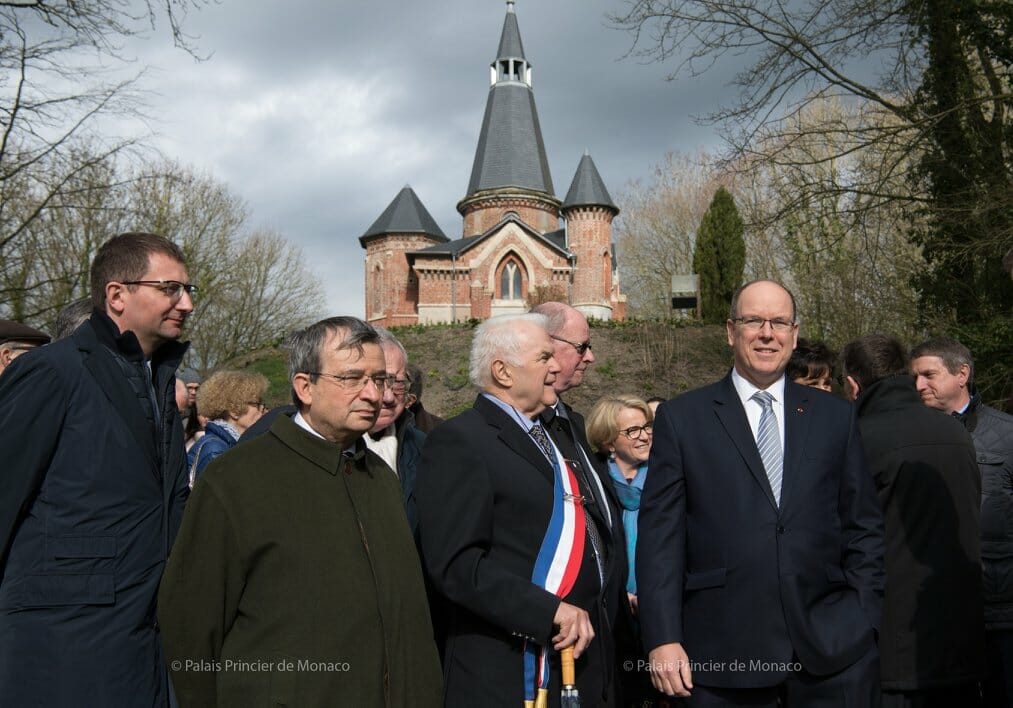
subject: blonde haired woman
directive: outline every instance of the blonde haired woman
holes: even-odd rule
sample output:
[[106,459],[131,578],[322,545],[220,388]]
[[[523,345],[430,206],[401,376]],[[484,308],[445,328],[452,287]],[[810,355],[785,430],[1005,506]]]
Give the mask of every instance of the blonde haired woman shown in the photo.
[[242,433],[262,416],[266,410],[263,399],[268,387],[268,380],[259,373],[226,370],[215,373],[202,384],[197,393],[197,409],[208,421],[204,428],[204,436],[189,449],[188,456],[191,486],[210,461],[232,448]]
[[596,402],[586,420],[586,429],[588,440],[602,458],[606,458],[610,478],[623,509],[623,522],[627,540],[627,552],[629,567],[627,590],[632,608],[636,610],[636,580],[634,563],[637,534],[637,520],[641,494],[647,473],[647,465],[652,439],[653,414],[645,401],[632,395],[605,396]]

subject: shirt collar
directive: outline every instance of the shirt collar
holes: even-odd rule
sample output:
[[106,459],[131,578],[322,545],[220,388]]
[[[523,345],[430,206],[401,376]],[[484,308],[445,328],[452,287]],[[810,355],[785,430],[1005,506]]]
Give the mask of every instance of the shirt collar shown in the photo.
[[526,432],[530,431],[537,422],[528,418],[519,412],[516,408],[493,395],[487,392],[482,392],[482,395],[502,410]]
[[784,402],[786,379],[784,374],[775,382],[765,389],[760,389],[740,375],[738,371],[733,367],[731,376],[733,385],[740,398],[744,402],[749,401],[757,391],[764,390],[771,394],[775,403],[780,403],[782,406]]
[[[313,429],[307,421],[302,417],[300,412],[297,411],[292,418],[293,422],[300,427],[319,439],[326,441],[326,438]],[[354,455],[355,449],[355,442],[342,452],[346,456],[350,456]]]

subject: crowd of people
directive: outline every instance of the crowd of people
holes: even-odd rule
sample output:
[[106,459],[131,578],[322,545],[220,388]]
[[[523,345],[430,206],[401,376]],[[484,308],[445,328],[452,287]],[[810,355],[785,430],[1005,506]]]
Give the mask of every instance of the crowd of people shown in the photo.
[[103,244],[92,265],[90,303],[57,338],[17,323],[0,321],[0,646],[0,697],[11,706],[558,706],[578,695],[581,706],[1013,706],[1013,417],[985,406],[975,392],[972,352],[951,338],[930,339],[909,351],[895,336],[874,333],[849,342],[838,355],[821,343],[800,339],[797,303],[785,286],[765,279],[747,283],[734,294],[726,327],[734,365],[721,380],[666,400],[621,391],[600,398],[584,417],[565,401],[595,361],[588,321],[578,309],[557,301],[484,321],[474,331],[468,374],[478,393],[472,407],[444,422],[422,407],[423,376],[393,333],[350,316],[330,317],[293,333],[287,340],[292,404],[266,410],[267,379],[258,374],[222,369],[204,380],[178,367],[187,349],[180,339],[196,293],[179,247],[157,234],[127,233]]

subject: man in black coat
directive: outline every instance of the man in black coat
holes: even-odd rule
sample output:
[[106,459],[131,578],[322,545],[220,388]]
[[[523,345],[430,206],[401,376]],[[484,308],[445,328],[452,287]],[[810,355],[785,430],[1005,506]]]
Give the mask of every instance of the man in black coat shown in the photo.
[[548,437],[538,420],[539,413],[557,401],[553,383],[560,370],[541,314],[492,317],[475,330],[470,367],[471,382],[482,390],[472,408],[440,425],[427,437],[416,482],[420,537],[424,565],[432,585],[447,607],[444,650],[445,706],[517,708],[534,690],[536,660],[548,662],[547,686],[543,687],[550,706],[559,705],[560,675],[557,651],[573,645],[577,669],[577,684],[587,705],[600,704],[604,678],[601,656],[592,646],[607,631],[599,624],[600,577],[593,550],[584,535],[582,501],[589,493],[575,480],[558,445]]
[[883,704],[886,708],[972,706],[978,703],[978,681],[983,670],[984,624],[981,588],[979,503],[981,482],[970,437],[955,419],[923,405],[910,374],[905,349],[895,337],[873,333],[847,344],[842,351],[845,395],[854,401],[866,454],[885,516],[887,582],[879,639]]
[[115,237],[100,248],[90,270],[94,313],[71,336],[17,358],[0,380],[0,542],[0,698],[4,706],[168,706],[170,690],[155,611],[156,592],[178,526],[188,492],[182,429],[174,399],[174,372],[187,346],[177,342],[194,303],[181,249],[159,235],[130,233]]

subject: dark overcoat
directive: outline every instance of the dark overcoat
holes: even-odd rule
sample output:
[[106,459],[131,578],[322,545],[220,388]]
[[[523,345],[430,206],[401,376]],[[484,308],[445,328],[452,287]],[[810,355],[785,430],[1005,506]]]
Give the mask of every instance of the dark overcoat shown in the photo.
[[0,377],[0,539],[3,560],[0,599],[0,704],[14,706],[168,706],[168,681],[155,614],[157,586],[188,495],[182,431],[174,401],[174,371],[186,345],[170,342],[156,352],[150,364],[161,418],[160,435],[153,424],[144,358],[132,332],[119,336],[112,321],[98,311],[70,337],[20,356]]
[[175,688],[182,708],[289,706],[304,708],[340,706],[433,708],[440,703],[441,687],[438,657],[432,634],[420,564],[403,509],[398,481],[385,464],[359,441],[354,455],[345,455],[339,446],[312,435],[285,415],[278,415],[267,433],[235,447],[212,462],[196,483],[159,594],[159,613]]
[[909,691],[976,682],[982,674],[984,643],[984,628],[980,542],[980,511],[981,481],[971,438],[956,419],[922,404],[911,376],[903,375],[884,379],[863,390],[855,405],[868,460],[884,510],[886,529],[886,592],[879,641],[881,660],[881,683],[885,691]]

